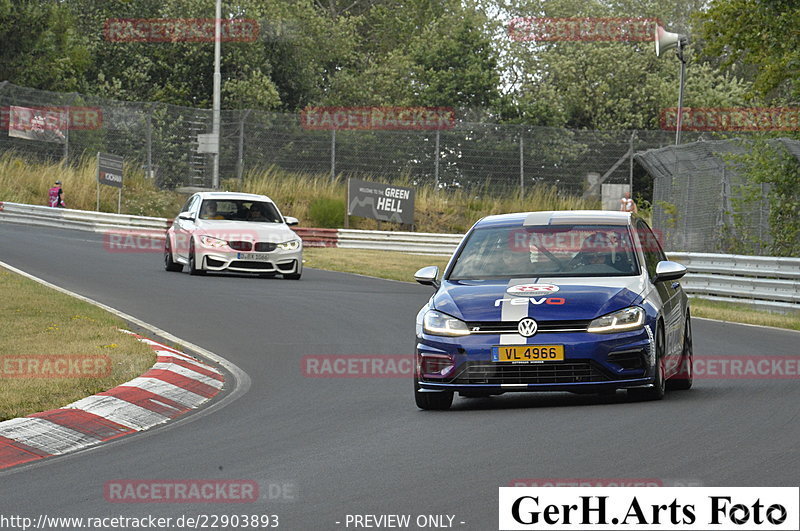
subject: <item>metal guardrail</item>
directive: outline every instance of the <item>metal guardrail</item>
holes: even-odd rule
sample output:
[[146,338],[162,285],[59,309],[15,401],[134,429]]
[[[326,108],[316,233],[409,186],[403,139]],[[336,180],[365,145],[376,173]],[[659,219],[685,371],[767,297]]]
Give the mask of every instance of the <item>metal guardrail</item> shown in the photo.
[[102,232],[111,229],[121,229],[126,230],[147,229],[166,230],[172,221],[164,218],[124,215],[108,213],[67,209],[7,202],[0,202],[0,220],[4,221],[35,225],[86,230],[94,232]]
[[702,253],[668,253],[669,258],[685,265],[690,273],[681,281],[687,293],[697,297],[712,300],[745,303],[749,303],[759,308],[774,311],[800,310],[800,258],[788,258]]
[[[668,257],[687,266],[689,273],[681,282],[689,295],[711,300],[747,303],[761,309],[776,311],[800,311],[800,258],[783,258],[756,256],[677,252],[668,253]],[[295,232],[302,238],[306,247],[333,247],[390,251],[447,256],[453,254],[464,235],[448,234],[340,229],[294,228]],[[172,220],[162,218],[122,215],[11,203],[0,203],[0,221],[101,232],[125,232],[142,230],[158,235],[168,227]]]

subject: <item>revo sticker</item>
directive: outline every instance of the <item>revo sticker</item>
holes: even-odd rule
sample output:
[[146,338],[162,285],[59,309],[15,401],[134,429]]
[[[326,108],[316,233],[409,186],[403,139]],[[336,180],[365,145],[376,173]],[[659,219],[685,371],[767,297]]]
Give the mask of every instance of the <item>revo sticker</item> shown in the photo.
[[512,286],[507,289],[507,293],[510,295],[519,296],[545,296],[556,292],[560,289],[558,286],[550,284],[521,284],[519,285]]
[[512,305],[525,305],[529,304],[538,305],[542,304],[557,305],[561,305],[565,304],[565,299],[560,297],[546,297],[536,298],[530,297],[532,298],[518,298],[514,299],[510,298],[503,298],[495,300],[494,305],[496,307],[500,306],[503,302],[507,302]]

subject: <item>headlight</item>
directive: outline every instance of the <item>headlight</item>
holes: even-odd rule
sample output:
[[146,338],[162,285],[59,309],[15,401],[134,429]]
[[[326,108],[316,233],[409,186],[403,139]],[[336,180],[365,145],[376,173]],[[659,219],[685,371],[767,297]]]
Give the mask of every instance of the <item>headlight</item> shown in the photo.
[[423,319],[423,328],[426,333],[434,335],[447,336],[461,336],[470,334],[469,330],[465,322],[450,316],[434,310],[429,310],[425,315]]
[[277,246],[279,249],[291,251],[296,250],[300,247],[301,241],[299,240],[292,240],[287,242],[279,243]]
[[200,239],[201,242],[204,246],[214,248],[219,248],[227,246],[227,241],[209,236],[201,236]]
[[589,325],[588,332],[597,333],[608,333],[634,330],[642,327],[644,323],[644,317],[645,313],[643,309],[638,307],[630,307],[617,311],[595,319]]

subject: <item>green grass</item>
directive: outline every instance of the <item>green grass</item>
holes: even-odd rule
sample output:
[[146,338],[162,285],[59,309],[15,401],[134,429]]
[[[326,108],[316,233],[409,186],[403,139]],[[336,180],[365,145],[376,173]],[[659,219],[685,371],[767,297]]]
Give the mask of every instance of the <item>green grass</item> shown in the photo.
[[[7,294],[0,298],[0,382],[0,421],[56,408],[120,384],[140,375],[151,367],[156,360],[152,349],[129,335],[118,331],[126,326],[122,320],[92,305],[51,289],[31,280],[0,268],[0,293]],[[44,362],[46,356],[54,356],[60,361],[67,356],[99,356],[101,360],[110,362],[111,371],[101,377],[80,377],[52,378],[53,373],[33,367],[28,359]],[[20,377],[20,363],[33,369],[22,369],[26,376],[37,375],[37,377]]]
[[690,303],[693,316],[750,324],[790,329],[800,331],[800,312],[794,312],[786,314],[776,313],[757,310],[746,304],[712,301],[692,297]]
[[430,265],[436,265],[443,269],[448,261],[448,257],[416,255],[397,252],[389,252],[353,249],[327,248],[307,248],[303,250],[306,267],[366,275],[375,277],[402,281],[413,282],[413,275],[420,268]]
[[[308,267],[360,274],[382,278],[413,282],[413,275],[419,268],[429,265],[438,265],[442,270],[447,263],[448,257],[429,256],[368,250],[329,248],[305,248],[304,254]],[[691,298],[692,316],[703,317],[733,322],[800,330],[800,313],[781,314],[757,310],[745,304],[710,301],[703,299]]]

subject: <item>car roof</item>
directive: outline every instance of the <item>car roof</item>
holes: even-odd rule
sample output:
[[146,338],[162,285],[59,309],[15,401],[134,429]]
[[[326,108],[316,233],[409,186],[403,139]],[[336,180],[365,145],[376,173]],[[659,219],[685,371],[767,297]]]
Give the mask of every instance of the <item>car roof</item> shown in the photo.
[[633,216],[628,212],[623,212],[603,210],[571,210],[569,211],[541,211],[513,213],[487,216],[477,223],[476,227],[492,226],[497,227],[514,227],[560,225],[613,225],[628,226],[632,224]]
[[201,197],[203,200],[210,199],[218,199],[260,201],[273,202],[269,197],[264,195],[236,192],[198,192],[196,195]]

